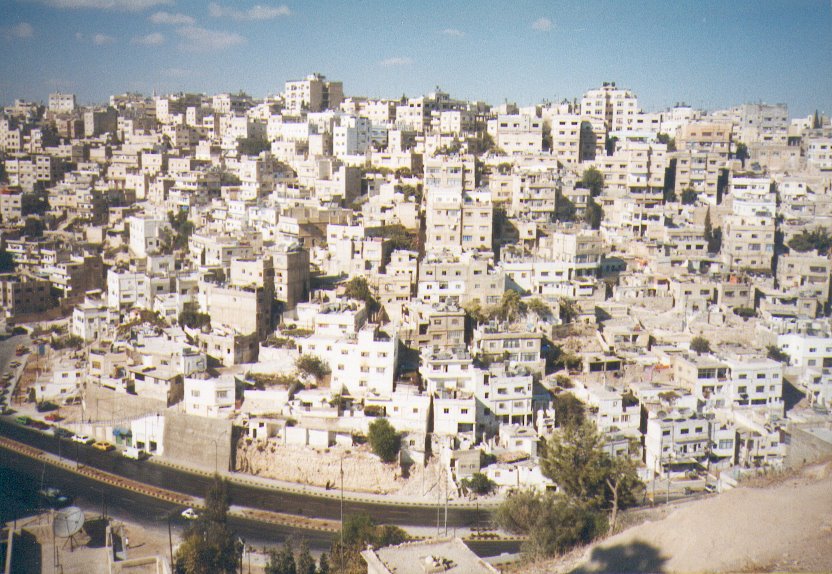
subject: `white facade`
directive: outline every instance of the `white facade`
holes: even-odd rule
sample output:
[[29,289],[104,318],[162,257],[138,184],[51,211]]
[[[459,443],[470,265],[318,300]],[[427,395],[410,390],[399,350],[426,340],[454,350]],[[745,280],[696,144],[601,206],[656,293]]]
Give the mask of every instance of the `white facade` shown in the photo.
[[184,382],[184,401],[186,414],[214,418],[226,418],[234,411],[236,382],[233,376],[222,376],[217,378],[185,377]]

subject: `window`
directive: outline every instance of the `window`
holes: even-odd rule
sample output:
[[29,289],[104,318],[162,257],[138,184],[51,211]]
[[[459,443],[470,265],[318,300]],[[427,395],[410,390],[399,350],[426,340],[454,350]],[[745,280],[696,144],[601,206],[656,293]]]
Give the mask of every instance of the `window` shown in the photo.
[[680,434],[685,435],[689,434],[690,429],[686,428],[684,428],[680,430]]

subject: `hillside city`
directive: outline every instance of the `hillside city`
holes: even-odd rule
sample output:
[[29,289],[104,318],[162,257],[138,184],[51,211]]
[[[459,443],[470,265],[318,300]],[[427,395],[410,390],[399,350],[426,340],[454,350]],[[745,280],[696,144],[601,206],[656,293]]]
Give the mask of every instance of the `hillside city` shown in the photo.
[[[72,93],[51,93],[46,103],[18,100],[0,111],[0,308],[3,423],[56,435],[65,453],[81,447],[119,457],[330,497],[335,519],[339,497],[352,499],[431,506],[434,519],[417,534],[428,541],[361,547],[358,572],[402,572],[425,557],[420,545],[439,545],[419,572],[497,572],[448,529],[448,508],[477,508],[471,534],[518,535],[541,557],[564,552],[574,544],[539,540],[540,528],[506,519],[505,502],[526,496],[535,505],[554,492],[581,501],[568,512],[605,513],[614,532],[619,508],[722,496],[745,481],[796,467],[832,454],[832,258],[832,121],[821,113],[791,118],[785,104],[748,103],[708,111],[681,103],[661,111],[643,111],[636,93],[610,81],[571,99],[526,106],[457,99],[438,88],[424,96],[378,99],[348,94],[342,82],[314,73],[263,99],[240,93],[119,94],[100,104],[82,107]],[[597,486],[599,503],[570,482],[558,456],[568,451],[579,468],[586,444],[607,473]],[[166,533],[158,571],[169,572]],[[499,516],[487,526],[481,507]],[[281,511],[316,518],[300,507]]]

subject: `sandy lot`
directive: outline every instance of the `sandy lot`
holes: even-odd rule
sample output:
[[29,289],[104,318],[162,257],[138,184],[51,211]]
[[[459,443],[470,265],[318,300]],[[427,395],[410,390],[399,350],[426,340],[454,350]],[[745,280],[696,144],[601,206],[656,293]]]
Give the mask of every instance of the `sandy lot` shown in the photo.
[[669,512],[666,516],[631,528],[564,559],[525,567],[519,571],[529,574],[577,572],[665,572],[669,573],[706,572],[832,572],[832,462],[806,468],[795,475],[764,486],[749,485],[703,500],[689,503]]

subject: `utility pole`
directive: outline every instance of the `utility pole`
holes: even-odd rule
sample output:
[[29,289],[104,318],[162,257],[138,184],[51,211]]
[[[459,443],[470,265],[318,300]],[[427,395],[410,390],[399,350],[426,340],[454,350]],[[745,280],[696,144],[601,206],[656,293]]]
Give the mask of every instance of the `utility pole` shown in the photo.
[[167,519],[168,526],[169,542],[170,561],[171,567],[171,571],[174,571],[174,564],[172,550],[172,536],[170,519],[172,515],[168,514]]

